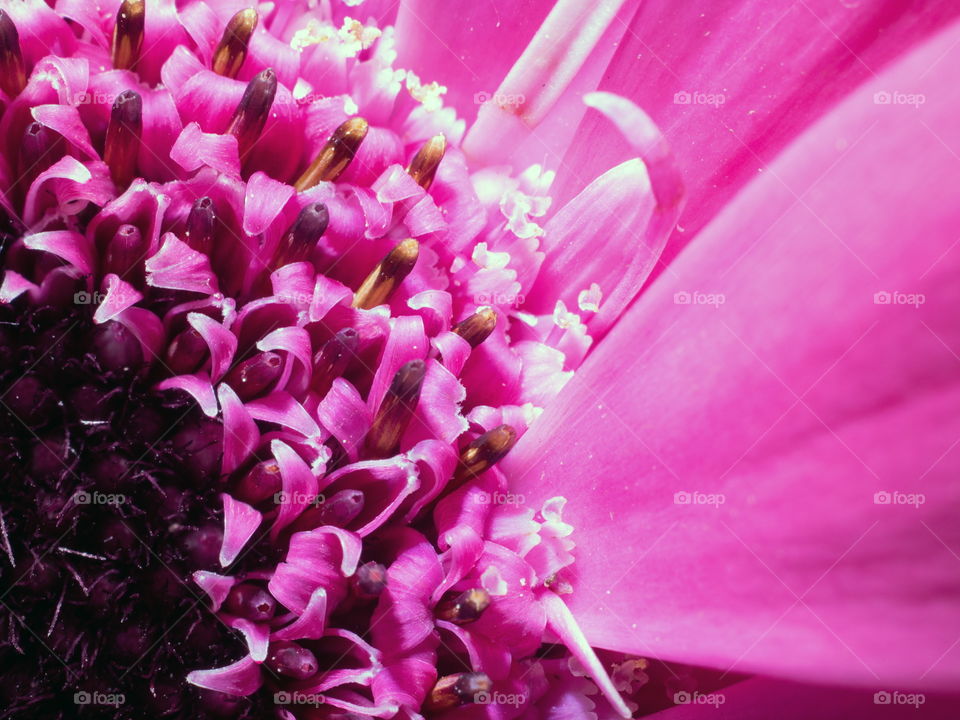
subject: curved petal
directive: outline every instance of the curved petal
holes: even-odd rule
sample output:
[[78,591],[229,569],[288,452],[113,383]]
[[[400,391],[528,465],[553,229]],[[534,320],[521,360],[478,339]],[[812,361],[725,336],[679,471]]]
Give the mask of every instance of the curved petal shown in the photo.
[[[883,0],[866,4],[825,0],[746,2],[742,0],[702,1],[678,4],[669,0],[652,0],[641,3],[598,88],[627,96],[645,109],[665,132],[688,183],[689,203],[664,253],[664,263],[671,261],[733,194],[779,153],[787,144],[859,84],[956,16],[960,8],[952,2],[934,2],[908,7],[897,0]],[[627,148],[610,142],[609,122],[596,113],[587,114],[559,168],[552,195],[559,208],[592,178],[631,156]]]
[[[560,493],[570,499],[563,518],[574,526],[577,559],[570,606],[594,645],[728,669],[760,671],[839,683],[899,683],[898,687],[956,687],[960,671],[960,526],[955,522],[960,505],[960,426],[955,409],[960,401],[960,295],[954,190],[960,182],[960,164],[949,148],[960,148],[960,130],[954,121],[960,93],[949,68],[960,58],[960,24],[954,24],[848,100],[803,137],[720,215],[623,318],[502,464],[515,489],[534,502]],[[875,94],[889,89],[926,100],[922,105],[875,104]]]

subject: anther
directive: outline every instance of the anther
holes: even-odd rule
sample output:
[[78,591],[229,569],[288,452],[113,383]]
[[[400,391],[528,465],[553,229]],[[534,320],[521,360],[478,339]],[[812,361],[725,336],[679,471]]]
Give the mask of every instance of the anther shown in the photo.
[[452,331],[460,336],[469,343],[471,347],[475,348],[487,339],[496,327],[497,319],[495,311],[488,307],[483,307],[470,316],[453,327]]
[[186,225],[185,241],[193,250],[211,256],[216,220],[216,214],[211,197],[203,196],[194,202],[189,213]]
[[354,586],[357,594],[363,597],[370,598],[378,597],[387,586],[387,570],[385,566],[379,563],[371,561],[359,566],[356,571],[354,578]]
[[386,302],[394,291],[412,270],[417,261],[419,253],[419,243],[414,239],[410,238],[402,242],[392,249],[367,277],[356,292],[353,302],[353,307],[360,309],[371,309]]
[[303,208],[294,222],[281,239],[270,264],[270,269],[274,270],[284,265],[307,260],[311,251],[327,228],[329,220],[328,210],[323,203],[315,203]]
[[103,159],[109,168],[112,180],[121,189],[126,188],[136,175],[136,168],[142,130],[142,100],[140,95],[133,91],[127,90],[118,95],[113,105],[106,135]]
[[235,392],[240,399],[245,402],[251,400],[260,395],[270,387],[279,377],[282,371],[283,363],[281,356],[273,352],[262,352],[236,365],[227,375],[224,380]]
[[245,159],[260,136],[266,124],[277,90],[277,79],[275,71],[270,67],[255,75],[249,82],[230,122],[227,132],[237,137],[240,160]]
[[475,672],[459,673],[442,677],[438,680],[424,702],[423,709],[428,712],[440,712],[476,702],[488,694],[492,688],[492,683],[489,677],[485,673]]
[[233,586],[230,590],[224,604],[225,610],[234,615],[258,622],[267,622],[273,617],[276,607],[276,600],[266,589],[254,583],[244,582]]
[[60,137],[58,133],[35,121],[28,124],[24,132],[22,141],[19,148],[20,174],[24,179],[24,186],[28,187],[30,182],[38,175],[49,167],[58,157],[57,147]]
[[311,379],[311,385],[314,391],[324,397],[328,391],[334,379],[343,375],[351,360],[355,357],[359,343],[359,336],[356,330],[352,328],[346,328],[339,331],[323,345],[313,358],[313,371]]
[[424,190],[429,190],[446,149],[446,139],[442,134],[438,134],[429,140],[420,148],[411,161],[406,171]]
[[145,0],[123,0],[117,14],[112,43],[112,61],[115,69],[133,69],[139,59],[144,41]]
[[454,478],[454,482],[467,480],[482,473],[500,461],[513,447],[517,440],[517,433],[511,426],[504,424],[489,430],[475,439],[461,452],[458,467]]
[[137,271],[144,261],[147,250],[140,230],[132,224],[122,224],[117,229],[107,245],[103,263],[103,271],[104,275],[112,273],[131,282],[137,282],[141,274]]
[[407,362],[397,372],[381,403],[366,439],[366,446],[371,455],[379,457],[386,457],[394,454],[418,404],[426,367],[424,360],[417,359]]
[[368,122],[359,116],[347,120],[338,127],[320,151],[315,159],[293,186],[298,193],[315,186],[322,181],[333,182],[346,170],[356,154],[368,131]]
[[481,588],[472,588],[449,600],[443,601],[437,606],[436,615],[439,619],[444,620],[460,625],[471,623],[478,619],[491,603],[491,598],[488,592]]
[[319,668],[319,664],[315,655],[308,649],[295,643],[286,641],[279,641],[270,643],[268,655],[264,664],[267,668],[280,675],[298,680],[305,680],[316,674]]
[[0,8],[0,88],[11,98],[16,97],[26,87],[27,75],[17,29],[10,15]]
[[212,64],[212,70],[219,75],[231,78],[236,78],[247,56],[249,42],[258,23],[258,13],[252,8],[247,8],[236,13],[227,24],[222,37],[213,55]]

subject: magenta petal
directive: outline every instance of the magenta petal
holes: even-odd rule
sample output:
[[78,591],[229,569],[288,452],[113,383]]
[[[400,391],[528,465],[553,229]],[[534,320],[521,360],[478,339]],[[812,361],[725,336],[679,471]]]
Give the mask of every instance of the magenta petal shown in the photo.
[[[504,471],[530,502],[562,493],[577,544],[572,610],[594,645],[716,667],[867,686],[956,687],[960,673],[960,585],[955,548],[960,547],[957,421],[959,340],[956,229],[960,216],[952,191],[960,184],[960,164],[942,146],[960,147],[960,127],[954,122],[960,91],[947,68],[957,60],[960,25],[954,25],[852,96],[802,137],[703,231],[695,242],[626,314],[504,462]],[[924,96],[923,106],[875,105],[873,95],[890,87]]]
[[223,134],[204,133],[196,122],[187,125],[180,134],[170,150],[170,159],[188,171],[194,171],[205,165],[225,174],[236,177],[240,177],[240,166],[237,141],[233,135]]
[[237,339],[235,335],[215,320],[199,312],[192,312],[187,315],[187,321],[200,335],[208,346],[211,358],[210,365],[211,378],[215,381],[220,380],[230,367],[237,349]]
[[333,435],[346,451],[351,461],[356,461],[364,438],[373,418],[356,389],[347,381],[341,378],[335,378],[327,395],[317,406],[317,418],[324,428]]
[[75,267],[83,274],[93,273],[94,265],[93,249],[88,239],[79,233],[68,230],[54,230],[56,231],[42,232],[24,236],[24,245],[30,249],[43,251],[51,253],[64,260]]
[[89,133],[83,124],[76,106],[68,105],[49,104],[35,107],[30,111],[36,121],[58,133],[92,159],[96,159],[100,156],[92,146]]
[[271,537],[275,539],[281,529],[287,526],[315,501],[317,494],[317,480],[304,460],[288,445],[275,439],[271,444],[271,451],[280,469],[282,484],[282,493],[278,515],[271,529]]
[[320,435],[320,429],[316,422],[296,399],[288,393],[281,391],[276,391],[267,396],[245,403],[250,415],[255,419],[267,422],[273,422],[296,431],[305,437],[312,438]]
[[221,575],[213,572],[205,571],[198,571],[193,574],[193,579],[204,591],[210,599],[211,603],[211,610],[215,612],[218,611],[226,599],[230,590],[237,581],[233,577]]
[[[74,216],[86,209],[89,203],[96,205],[104,205],[115,195],[115,189],[107,168],[102,162],[92,162],[85,166],[71,156],[65,156],[39,175],[31,184],[24,202],[23,222],[28,226],[33,226],[42,220],[43,215],[52,209],[63,217]],[[54,201],[51,209],[50,199]]]
[[310,603],[317,588],[324,588],[328,595],[328,607],[333,608],[342,600],[346,592],[346,578],[354,573],[360,557],[361,542],[356,536],[338,528],[325,527],[310,531],[294,533],[291,537],[289,547],[285,561],[279,564],[268,585],[270,592],[285,606],[296,613],[303,614]]
[[155,287],[201,293],[207,295],[213,294],[217,288],[217,280],[210,268],[210,264],[207,256],[191,248],[172,233],[163,234],[160,248],[156,254],[146,260],[145,266],[148,284]]
[[258,171],[252,175],[247,183],[244,202],[243,231],[249,235],[255,236],[266,231],[294,195],[293,187],[274,180],[264,173]]
[[233,498],[227,494],[221,494],[224,511],[224,523],[223,540],[219,557],[220,566],[227,567],[237,558],[244,546],[257,530],[263,518],[261,513],[249,505]]
[[178,389],[189,393],[197,402],[204,414],[211,418],[216,417],[219,408],[214,389],[209,377],[206,373],[201,372],[194,375],[182,375],[165,379],[156,386],[158,390]]
[[105,294],[102,298],[94,314],[94,322],[100,324],[115,319],[122,313],[141,300],[144,296],[129,284],[114,274],[109,274],[104,279],[102,286],[105,290]]
[[249,695],[256,691],[262,684],[260,673],[260,666],[248,656],[226,667],[209,670],[192,671],[187,676],[187,681],[194,685],[214,691],[241,696]]
[[218,387],[217,392],[223,415],[223,423],[224,429],[222,471],[225,475],[236,469],[249,455],[255,448],[260,439],[260,435],[255,422],[249,412],[233,390],[226,384],[221,383]]
[[313,591],[305,609],[293,623],[274,632],[271,638],[278,640],[314,639],[322,637],[325,630],[327,611],[327,595],[325,590],[321,587]]

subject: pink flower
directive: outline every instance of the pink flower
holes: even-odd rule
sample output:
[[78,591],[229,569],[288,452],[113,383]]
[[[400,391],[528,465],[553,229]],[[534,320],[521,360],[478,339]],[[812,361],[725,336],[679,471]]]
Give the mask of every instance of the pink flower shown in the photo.
[[[759,678],[724,688],[743,672],[852,688],[802,692],[791,713],[827,694],[849,713],[870,714],[876,704],[919,705],[956,685],[958,636],[955,429],[949,396],[958,348],[947,269],[956,240],[946,221],[957,172],[949,65],[958,31],[948,7],[915,14],[839,6],[684,8],[635,1],[452,9],[435,1],[264,5],[128,0],[117,6],[28,0],[0,13],[0,201],[8,220],[0,297],[5,324],[1,446],[13,493],[0,518],[0,541],[14,575],[2,657],[42,655],[38,622],[55,647],[35,679],[15,673],[5,688],[11,708],[68,717],[67,704],[111,704],[123,714],[319,717],[591,718],[652,712],[673,701],[698,716],[721,702],[764,714],[784,687]],[[829,83],[810,78],[810,68],[830,68]]]

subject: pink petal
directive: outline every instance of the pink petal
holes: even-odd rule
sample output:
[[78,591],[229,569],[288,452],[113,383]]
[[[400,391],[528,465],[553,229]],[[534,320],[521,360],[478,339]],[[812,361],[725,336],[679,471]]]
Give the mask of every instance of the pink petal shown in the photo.
[[79,233],[68,230],[56,230],[24,236],[24,245],[30,249],[43,251],[51,253],[64,260],[84,274],[89,274],[93,272],[94,266],[93,250],[87,238]]
[[158,390],[178,389],[189,393],[197,402],[202,411],[209,417],[216,417],[218,410],[217,399],[209,376],[202,372],[194,375],[181,375],[163,380],[156,386]]
[[324,633],[327,613],[327,593],[321,586],[313,592],[304,611],[293,623],[273,633],[272,638],[278,640],[314,639],[322,637]]
[[367,431],[372,421],[372,415],[357,391],[349,382],[341,378],[335,378],[327,395],[317,406],[317,418],[324,428],[342,445],[351,461],[356,461]]
[[218,611],[226,599],[230,590],[236,582],[234,578],[207,571],[198,571],[193,574],[193,579],[209,597],[211,602],[211,608],[214,612]]
[[221,566],[226,567],[233,563],[245,545],[257,530],[264,517],[261,513],[249,505],[233,498],[227,494],[221,494],[224,511],[224,522],[223,540],[220,552],[219,559]]
[[240,169],[237,140],[233,135],[206,133],[202,132],[199,125],[194,122],[188,124],[180,134],[170,150],[170,159],[188,171],[194,171],[205,165],[228,175],[239,177]]
[[228,385],[221,383],[217,389],[217,393],[223,415],[224,432],[222,470],[223,474],[228,474],[237,468],[249,455],[256,447],[260,438],[260,434],[254,421],[247,409],[234,392]]
[[230,367],[237,349],[237,339],[235,335],[215,320],[199,312],[194,312],[187,315],[187,321],[201,336],[209,348],[211,359],[210,366],[211,378],[215,381],[220,380]]
[[209,295],[217,291],[217,280],[210,268],[209,260],[205,254],[196,251],[179,239],[172,233],[165,233],[162,238],[162,243],[157,253],[147,259],[145,265],[148,284],[155,287],[193,292]]
[[[960,166],[943,146],[960,147],[960,130],[954,121],[960,92],[948,69],[957,59],[960,25],[955,24],[856,93],[809,131],[711,223],[693,247],[633,306],[502,465],[517,490],[534,502],[560,493],[570,499],[564,517],[576,528],[577,558],[571,607],[593,645],[723,668],[876,686],[956,687],[960,666],[957,564],[960,453],[957,448],[958,355],[956,226],[960,216],[952,191],[960,182]],[[923,105],[874,104],[875,92],[921,93]]]
[[192,684],[207,689],[232,695],[245,696],[254,693],[262,684],[260,673],[260,666],[248,656],[226,667],[209,670],[197,670],[190,672],[187,676],[187,681]]
[[282,482],[282,499],[277,517],[271,529],[271,536],[275,539],[281,529],[293,522],[316,499],[318,488],[317,480],[304,460],[288,445],[278,440],[272,440],[271,451],[276,459],[280,470]]
[[281,391],[275,391],[269,395],[246,403],[246,407],[252,417],[257,420],[276,423],[296,431],[305,437],[310,438],[320,435],[320,429],[316,422],[296,399],[288,393]]

